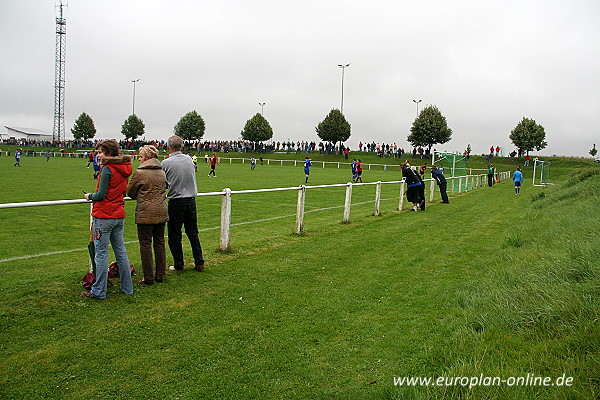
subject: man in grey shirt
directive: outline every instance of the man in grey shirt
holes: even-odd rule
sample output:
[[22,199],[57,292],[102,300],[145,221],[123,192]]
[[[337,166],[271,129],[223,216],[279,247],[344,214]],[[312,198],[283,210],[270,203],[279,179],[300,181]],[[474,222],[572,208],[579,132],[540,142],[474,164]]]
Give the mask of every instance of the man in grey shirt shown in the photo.
[[170,270],[182,271],[184,267],[184,257],[182,247],[182,226],[185,226],[185,232],[191,244],[195,267],[196,271],[202,271],[205,266],[198,234],[196,207],[196,200],[197,188],[194,164],[190,157],[182,153],[183,147],[183,140],[177,136],[173,136],[168,139],[167,144],[170,156],[162,162],[162,167],[166,175],[168,191],[167,198],[169,199],[168,206],[169,219],[168,224],[168,244],[174,260],[174,265],[169,267]]

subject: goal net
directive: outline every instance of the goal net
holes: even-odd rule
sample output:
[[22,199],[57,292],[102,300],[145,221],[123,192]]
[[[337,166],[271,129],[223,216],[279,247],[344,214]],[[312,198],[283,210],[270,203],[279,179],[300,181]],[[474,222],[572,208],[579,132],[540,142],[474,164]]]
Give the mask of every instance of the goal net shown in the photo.
[[550,180],[550,168],[551,162],[547,161],[540,160],[537,158],[534,159],[533,174],[533,186],[546,186],[551,185]]
[[[432,156],[432,165],[440,166],[443,167],[445,177],[450,181],[448,178],[465,176],[469,175],[469,170],[467,167],[467,163],[466,156],[461,154],[441,152],[435,151]],[[459,189],[459,180],[455,179],[452,181],[455,187],[454,190],[458,191],[460,189],[465,190],[469,190],[473,189],[472,184],[472,180],[469,179],[462,182],[463,187]],[[464,187],[466,181],[467,187]],[[449,187],[450,189],[450,182]]]

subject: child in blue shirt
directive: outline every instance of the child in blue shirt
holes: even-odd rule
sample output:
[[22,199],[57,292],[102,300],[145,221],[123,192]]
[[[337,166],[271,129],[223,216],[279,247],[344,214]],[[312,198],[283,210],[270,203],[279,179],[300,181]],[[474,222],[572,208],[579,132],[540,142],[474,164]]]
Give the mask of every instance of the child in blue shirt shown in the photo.
[[513,178],[515,189],[515,193],[517,196],[520,192],[521,183],[524,181],[523,175],[520,168],[518,166],[513,174]]

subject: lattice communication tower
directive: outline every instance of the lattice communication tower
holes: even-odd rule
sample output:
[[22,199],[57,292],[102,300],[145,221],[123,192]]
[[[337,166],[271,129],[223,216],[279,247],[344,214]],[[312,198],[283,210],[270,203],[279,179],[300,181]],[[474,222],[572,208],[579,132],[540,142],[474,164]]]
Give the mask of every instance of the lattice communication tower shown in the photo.
[[66,20],[63,16],[63,10],[67,5],[60,0],[57,6],[56,29],[56,43],[55,66],[55,92],[54,117],[53,140],[61,141],[65,139],[64,109],[65,89],[65,66],[66,44]]

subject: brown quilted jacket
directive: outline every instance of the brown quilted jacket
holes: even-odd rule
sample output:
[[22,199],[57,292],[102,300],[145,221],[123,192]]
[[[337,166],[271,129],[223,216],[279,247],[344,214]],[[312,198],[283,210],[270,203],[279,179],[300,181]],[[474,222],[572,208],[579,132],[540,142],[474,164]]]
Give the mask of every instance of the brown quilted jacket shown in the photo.
[[135,222],[137,224],[156,224],[163,223],[168,221],[168,212],[166,200],[166,177],[159,161],[153,158],[141,163],[130,179],[127,188],[127,195],[133,199],[137,199]]

